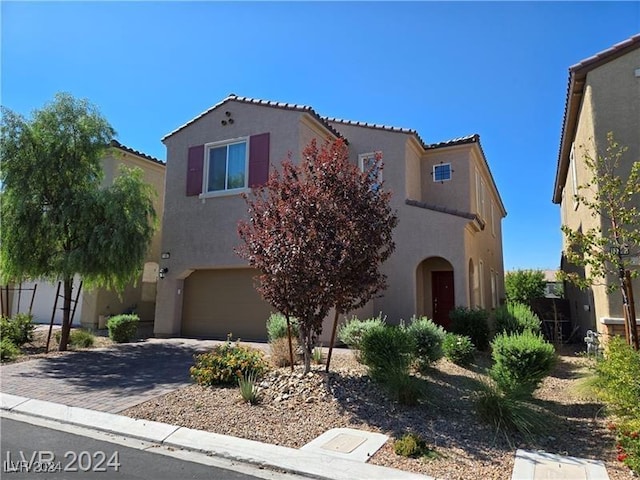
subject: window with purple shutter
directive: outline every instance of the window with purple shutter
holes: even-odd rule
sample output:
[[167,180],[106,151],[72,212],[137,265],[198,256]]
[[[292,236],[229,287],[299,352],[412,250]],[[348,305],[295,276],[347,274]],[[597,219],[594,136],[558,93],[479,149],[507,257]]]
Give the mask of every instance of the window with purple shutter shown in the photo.
[[250,137],[249,166],[249,178],[248,187],[257,187],[267,183],[269,172],[269,159],[270,137],[270,133],[262,133],[264,134],[255,135]]
[[188,154],[186,196],[195,196],[202,193],[204,157],[204,145],[197,146],[189,147]]

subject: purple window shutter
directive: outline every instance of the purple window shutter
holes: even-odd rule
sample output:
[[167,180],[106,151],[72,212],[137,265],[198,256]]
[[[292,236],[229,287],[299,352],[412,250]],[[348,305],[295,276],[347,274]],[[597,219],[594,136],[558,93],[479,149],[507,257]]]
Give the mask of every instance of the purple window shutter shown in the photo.
[[270,133],[263,133],[263,134],[255,135],[250,137],[249,154],[249,187],[257,187],[267,183],[269,172]]
[[188,151],[188,157],[186,195],[189,196],[195,196],[202,193],[203,174],[204,156],[204,145],[200,145],[198,146],[190,147]]

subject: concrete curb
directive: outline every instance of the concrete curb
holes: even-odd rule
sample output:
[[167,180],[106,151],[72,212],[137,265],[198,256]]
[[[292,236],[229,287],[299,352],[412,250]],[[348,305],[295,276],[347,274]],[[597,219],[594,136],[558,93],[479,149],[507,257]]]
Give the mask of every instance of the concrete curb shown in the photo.
[[2,393],[0,393],[0,409],[18,413],[134,438],[171,447],[210,454],[222,458],[285,471],[294,474],[318,479],[337,480],[396,480],[435,480],[431,477],[400,470],[335,457],[319,453],[274,445],[156,422],[136,419],[109,413],[101,412]]

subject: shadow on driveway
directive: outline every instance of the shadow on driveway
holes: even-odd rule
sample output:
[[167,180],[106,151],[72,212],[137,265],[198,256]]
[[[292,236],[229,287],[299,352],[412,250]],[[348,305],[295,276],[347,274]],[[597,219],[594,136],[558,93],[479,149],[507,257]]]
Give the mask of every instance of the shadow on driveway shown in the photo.
[[55,357],[41,359],[33,371],[23,373],[23,377],[34,377],[60,381],[80,390],[124,390],[131,394],[147,391],[157,386],[169,386],[190,383],[189,369],[193,362],[193,355],[206,350],[203,346],[160,342],[142,342],[119,345],[103,350],[81,351]]

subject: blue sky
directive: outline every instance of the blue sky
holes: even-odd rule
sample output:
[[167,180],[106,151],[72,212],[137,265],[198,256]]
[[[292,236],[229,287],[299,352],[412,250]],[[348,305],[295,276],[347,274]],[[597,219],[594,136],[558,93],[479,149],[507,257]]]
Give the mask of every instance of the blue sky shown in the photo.
[[256,2],[1,2],[1,104],[26,116],[52,99],[56,92],[65,91],[94,102],[118,132],[117,138],[126,145],[164,160],[165,150],[160,138],[230,94],[309,105],[322,115],[416,129],[428,144],[478,132],[508,215],[503,223],[505,269],[557,267],[560,261],[561,241],[559,208],[551,202],[567,86],[568,67],[635,34],[640,31],[640,2]]

